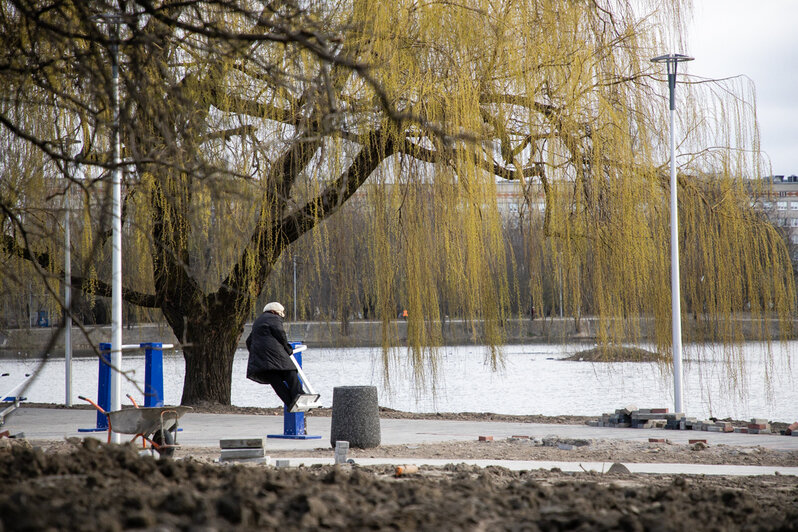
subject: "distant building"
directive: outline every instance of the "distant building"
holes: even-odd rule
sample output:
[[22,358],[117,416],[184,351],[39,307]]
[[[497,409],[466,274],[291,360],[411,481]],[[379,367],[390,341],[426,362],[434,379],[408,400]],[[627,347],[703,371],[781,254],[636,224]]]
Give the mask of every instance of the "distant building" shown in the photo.
[[[783,229],[788,239],[791,258],[794,264],[798,264],[798,175],[773,175],[764,178],[766,185],[765,190],[761,196],[754,198],[755,202],[760,205],[772,223]],[[542,214],[545,210],[545,200],[543,192],[539,184],[530,184],[525,196],[519,182],[514,181],[497,182],[496,189],[498,211],[506,218],[518,217],[519,210],[524,209],[525,216],[534,216],[536,212]]]
[[506,218],[513,218],[519,216],[519,212],[524,212],[525,217],[532,216],[536,213],[543,213],[545,210],[545,197],[541,186],[537,183],[532,182],[527,183],[526,196],[519,181],[500,181],[496,183],[496,196],[498,213]]
[[789,240],[792,262],[798,262],[798,175],[774,175],[765,177],[766,182],[770,183],[770,195],[766,198],[761,198],[763,208],[774,224],[783,228]]

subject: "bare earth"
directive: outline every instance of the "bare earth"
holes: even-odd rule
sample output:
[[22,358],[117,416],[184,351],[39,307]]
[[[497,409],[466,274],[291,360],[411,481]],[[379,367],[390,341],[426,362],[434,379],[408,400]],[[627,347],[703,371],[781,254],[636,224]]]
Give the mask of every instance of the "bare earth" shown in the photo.
[[[54,442],[17,442],[0,439],[0,530],[242,530],[265,529],[297,530],[320,529],[353,530],[563,530],[567,529],[688,530],[798,530],[798,477],[788,476],[740,477],[563,472],[543,470],[515,472],[500,468],[478,468],[457,462],[466,459],[701,463],[798,466],[798,453],[719,445],[703,448],[685,445],[597,440],[545,440],[513,439],[489,442],[459,442],[411,446],[383,446],[376,449],[349,449],[355,465],[276,469],[270,466],[218,464],[219,448],[180,448],[175,460],[141,457],[133,447],[102,444],[95,439]],[[421,467],[418,473],[396,478],[393,466],[361,467],[356,462],[362,457],[415,458],[449,458],[453,464],[442,468]],[[500,416],[468,413],[430,416],[439,419],[468,419],[582,424],[591,417]],[[332,456],[331,448],[313,451],[269,453],[272,458],[294,456]],[[271,409],[204,408],[198,411],[212,412],[274,414]],[[410,417],[415,415],[382,409],[382,417]]]

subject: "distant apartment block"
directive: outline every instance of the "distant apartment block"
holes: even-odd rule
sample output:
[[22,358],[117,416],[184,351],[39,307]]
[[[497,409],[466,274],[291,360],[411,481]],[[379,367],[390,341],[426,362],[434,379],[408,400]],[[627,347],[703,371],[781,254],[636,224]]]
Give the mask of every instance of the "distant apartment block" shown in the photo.
[[518,216],[520,211],[525,210],[525,216],[532,216],[536,213],[543,213],[545,210],[545,198],[542,189],[539,184],[527,183],[526,195],[519,181],[501,181],[496,183],[496,192],[497,208],[500,214],[507,218]]
[[[788,239],[791,257],[794,263],[798,264],[798,175],[774,175],[765,178],[767,186],[766,191],[761,197],[753,198],[763,209],[773,223],[783,229]],[[525,195],[518,181],[497,182],[496,189],[497,203],[499,212],[506,218],[516,217],[521,209],[525,209],[525,216],[531,216],[545,211],[545,200],[542,190],[538,184],[529,185]]]
[[[783,228],[788,239],[791,256],[794,263],[798,264],[798,175],[776,175],[765,177],[766,191],[759,197],[751,199],[761,207],[776,226]],[[533,219],[544,214],[546,207],[545,198],[541,185],[536,182],[528,182],[525,189],[519,181],[496,181],[496,203],[499,214],[506,220]],[[366,203],[367,195],[365,188],[356,193],[353,203],[358,206]]]
[[798,262],[798,175],[773,175],[765,178],[771,185],[769,198],[762,198],[762,206],[774,224],[783,228],[789,240],[791,255],[793,262]]

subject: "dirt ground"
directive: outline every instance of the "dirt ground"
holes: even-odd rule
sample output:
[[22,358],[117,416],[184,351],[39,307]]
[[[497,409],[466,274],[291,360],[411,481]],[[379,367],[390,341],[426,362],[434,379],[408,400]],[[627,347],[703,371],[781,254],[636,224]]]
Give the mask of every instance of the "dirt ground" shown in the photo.
[[418,473],[396,478],[392,467],[331,466],[281,469],[254,465],[221,465],[192,458],[177,460],[142,457],[130,446],[105,445],[93,439],[75,443],[69,452],[49,452],[20,442],[0,449],[0,527],[3,531],[80,530],[332,530],[683,530],[691,528],[703,530],[794,530],[798,517],[798,483],[795,477],[771,476],[737,478],[704,476],[576,473],[543,470],[515,472],[500,468],[481,468],[454,463],[442,468],[421,467]]
[[[705,463],[798,466],[798,453],[723,446],[702,446],[598,440],[516,439],[407,446],[385,446],[370,450],[349,449],[355,465],[282,468],[252,464],[216,463],[220,449],[181,448],[174,459],[154,459],[127,445],[107,445],[92,439],[55,442],[0,441],[0,532],[51,530],[313,530],[322,529],[345,530],[688,530],[798,530],[798,476],[733,477],[549,471],[543,470],[516,472],[494,467],[482,469],[457,462],[467,458],[585,461]],[[418,473],[396,477],[393,466],[363,467],[356,464],[359,457],[451,458],[453,464],[440,468],[421,466]],[[590,418],[525,416],[529,422],[583,423]],[[522,420],[518,417],[487,414],[451,414],[459,419]],[[272,458],[295,455],[333,456],[329,447],[310,452],[270,454]],[[382,409],[382,417],[409,417],[415,415]],[[248,413],[273,414],[269,409],[234,409]],[[217,406],[203,411],[221,411]],[[220,409],[233,414],[229,406]]]

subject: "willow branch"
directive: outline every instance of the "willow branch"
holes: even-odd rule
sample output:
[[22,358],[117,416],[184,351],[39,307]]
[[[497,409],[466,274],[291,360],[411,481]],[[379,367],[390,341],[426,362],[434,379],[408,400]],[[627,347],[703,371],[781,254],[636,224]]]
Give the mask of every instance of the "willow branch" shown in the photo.
[[[446,149],[448,153],[444,153],[420,146],[407,139],[403,146],[398,151],[424,162],[435,163],[447,162],[451,165],[451,161],[455,160],[460,154],[467,155],[473,155],[473,152],[466,152],[457,148]],[[492,160],[488,160],[486,156],[477,160],[476,163],[480,168],[496,176],[508,180],[517,180],[521,175],[525,178],[535,177],[539,177],[543,175],[543,163],[537,162],[529,166],[516,170],[510,169],[502,166]]]
[[207,141],[220,139],[225,141],[229,138],[236,136],[252,136],[258,129],[252,125],[244,125],[236,128],[232,128],[211,133],[203,137],[200,142],[207,142]]
[[394,153],[395,147],[391,139],[384,142],[373,140],[362,148],[349,167],[323,190],[318,196],[301,207],[283,218],[279,223],[287,243],[293,242],[300,236],[334,213],[349,200],[381,163],[385,159]]
[[[6,255],[16,257],[34,263],[49,274],[55,277],[63,277],[64,273],[62,268],[55,266],[50,253],[33,251],[27,244],[22,244],[11,235],[3,235],[0,241],[0,252]],[[96,294],[107,297],[112,297],[112,289],[111,285],[103,281],[78,275],[71,275],[71,286],[85,286],[91,283]],[[128,302],[140,306],[154,308],[158,307],[157,296],[123,288],[122,298]]]

